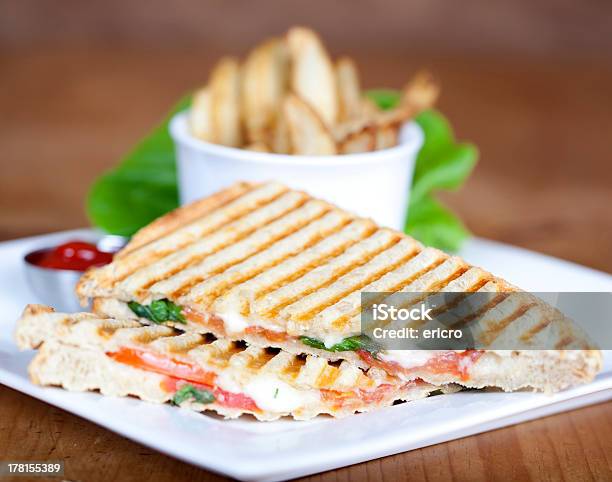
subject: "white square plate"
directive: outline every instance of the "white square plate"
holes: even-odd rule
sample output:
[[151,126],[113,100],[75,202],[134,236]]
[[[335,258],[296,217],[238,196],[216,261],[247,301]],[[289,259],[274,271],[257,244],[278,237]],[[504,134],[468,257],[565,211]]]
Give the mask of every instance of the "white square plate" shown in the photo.
[[[53,388],[41,388],[30,384],[26,368],[34,352],[18,352],[11,338],[15,322],[26,303],[37,301],[27,288],[21,265],[23,255],[30,250],[75,238],[91,238],[93,233],[87,229],[0,243],[0,314],[0,383],[71,412],[145,445],[198,466],[242,480],[282,480],[336,468],[449,440],[610,399],[612,395],[612,352],[606,352],[604,372],[592,383],[549,396],[531,393],[466,392],[429,398],[339,420],[321,417],[307,422],[281,421],[263,424],[247,418],[229,421],[168,406],[155,405],[134,400],[105,397],[92,393],[72,393]],[[461,254],[472,263],[483,267],[526,289],[533,291],[612,291],[612,276],[557,259],[486,240],[472,239]]]

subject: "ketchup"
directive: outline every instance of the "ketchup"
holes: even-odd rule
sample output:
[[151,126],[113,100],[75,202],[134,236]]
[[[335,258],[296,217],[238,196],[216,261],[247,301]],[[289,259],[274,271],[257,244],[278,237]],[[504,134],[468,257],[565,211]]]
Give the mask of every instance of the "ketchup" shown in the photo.
[[32,263],[40,267],[47,268],[69,270],[80,271],[84,271],[93,266],[101,266],[110,263],[113,257],[112,253],[100,251],[95,245],[81,241],[71,241],[46,251],[40,252],[40,255],[31,260]]

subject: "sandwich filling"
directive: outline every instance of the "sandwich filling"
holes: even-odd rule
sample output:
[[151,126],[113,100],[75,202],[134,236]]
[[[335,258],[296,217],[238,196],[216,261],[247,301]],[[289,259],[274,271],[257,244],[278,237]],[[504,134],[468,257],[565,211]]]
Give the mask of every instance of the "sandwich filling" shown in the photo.
[[419,378],[417,373],[428,373],[434,375],[451,375],[464,382],[470,380],[470,370],[484,352],[483,350],[448,351],[434,350],[381,350],[365,335],[342,338],[335,335],[325,340],[320,340],[305,336],[296,337],[289,335],[276,325],[265,322],[265,327],[260,324],[263,320],[258,320],[259,324],[254,324],[249,318],[237,313],[228,313],[221,315],[207,315],[189,307],[182,307],[166,299],[153,301],[149,306],[129,301],[128,306],[133,313],[156,323],[172,322],[186,324],[193,324],[208,328],[218,336],[228,336],[242,338],[248,335],[256,335],[265,339],[271,344],[292,340],[317,349],[332,352],[355,352],[365,364],[383,369],[388,373],[406,380]]
[[30,367],[31,380],[40,385],[62,386],[70,390],[98,390],[104,394],[118,396],[132,395],[157,403],[169,402],[195,410],[214,410],[227,417],[236,417],[247,412],[262,420],[272,420],[289,415],[297,419],[306,419],[322,414],[341,416],[391,405],[395,402],[421,398],[437,390],[445,392],[457,390],[454,386],[436,386],[421,380],[401,381],[375,366],[363,370],[346,361],[332,362],[317,356],[292,354],[275,348],[262,348],[239,341],[219,339],[194,333],[181,333],[168,326],[145,326],[132,319],[101,318],[89,313],[66,315],[38,305],[29,305],[17,325],[16,337],[19,347],[40,350]]
[[243,386],[233,378],[211,371],[205,370],[193,362],[143,349],[128,347],[122,347],[115,351],[105,352],[107,356],[117,362],[139,369],[164,375],[162,388],[172,395],[172,400],[178,404],[191,397],[194,402],[209,403],[215,402],[222,406],[250,412],[268,411],[284,413],[294,411],[306,405],[322,403],[333,409],[352,407],[357,408],[365,404],[381,402],[390,395],[394,387],[388,383],[383,383],[370,389],[359,389],[344,391],[327,389],[315,390],[298,390],[276,376],[269,374],[256,377]]

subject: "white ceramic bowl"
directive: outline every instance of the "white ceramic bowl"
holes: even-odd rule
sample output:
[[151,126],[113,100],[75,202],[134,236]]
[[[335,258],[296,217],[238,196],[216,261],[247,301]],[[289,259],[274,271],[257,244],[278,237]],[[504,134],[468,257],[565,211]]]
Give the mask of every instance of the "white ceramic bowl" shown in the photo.
[[381,225],[403,230],[406,217],[410,189],[416,156],[423,142],[423,134],[418,125],[413,122],[405,124],[400,131],[400,142],[398,146],[368,153],[328,156],[285,155],[256,152],[222,146],[202,141],[191,135],[188,123],[188,111],[176,115],[170,122],[170,133],[175,142],[180,195],[182,205],[206,196],[239,181],[279,181],[292,188],[303,190],[314,196],[331,202],[358,215],[371,218]]

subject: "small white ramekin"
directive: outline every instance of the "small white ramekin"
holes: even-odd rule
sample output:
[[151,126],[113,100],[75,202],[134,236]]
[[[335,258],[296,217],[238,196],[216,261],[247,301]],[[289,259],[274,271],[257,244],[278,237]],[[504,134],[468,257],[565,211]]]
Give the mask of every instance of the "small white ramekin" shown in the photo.
[[238,181],[278,181],[292,188],[303,190],[316,197],[326,200],[361,216],[371,218],[381,225],[403,230],[406,217],[410,190],[416,157],[423,142],[423,133],[415,122],[406,123],[400,131],[399,146],[367,153],[327,156],[286,155],[257,152],[218,145],[202,141],[191,135],[188,123],[188,111],[176,115],[170,122],[169,131],[175,143],[181,205],[214,193]]

